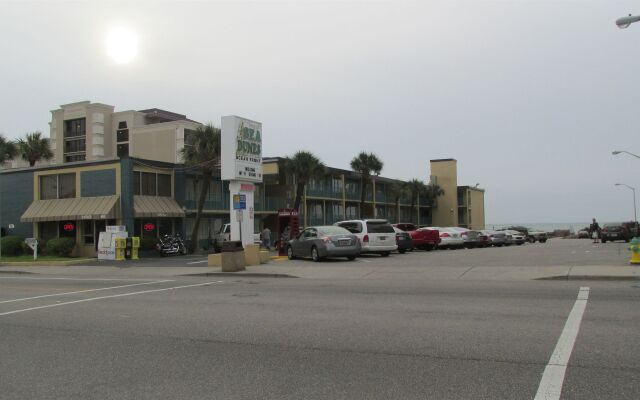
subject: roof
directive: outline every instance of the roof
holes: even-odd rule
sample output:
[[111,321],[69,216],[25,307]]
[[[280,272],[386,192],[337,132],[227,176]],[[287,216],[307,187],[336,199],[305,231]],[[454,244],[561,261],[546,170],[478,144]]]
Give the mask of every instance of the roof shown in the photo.
[[146,117],[160,120],[165,122],[172,121],[180,121],[184,120],[196,123],[200,123],[199,122],[189,119],[185,115],[172,112],[156,108],[150,108],[152,109],[139,110],[139,112],[145,114]]
[[456,159],[450,158],[446,158],[444,159],[433,159],[429,161],[432,162],[442,162],[453,161],[457,161]]
[[159,217],[184,217],[185,213],[183,210],[173,198],[160,196],[140,196],[136,195],[134,198],[134,218]]
[[89,197],[61,199],[39,200],[33,201],[21,217],[21,222],[34,222],[53,221],[74,220],[97,219],[116,219],[116,206],[120,196],[114,195],[112,196]]

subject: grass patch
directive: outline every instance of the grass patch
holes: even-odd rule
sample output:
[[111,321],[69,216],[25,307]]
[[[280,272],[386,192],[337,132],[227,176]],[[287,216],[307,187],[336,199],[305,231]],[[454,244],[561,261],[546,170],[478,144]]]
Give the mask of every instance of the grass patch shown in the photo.
[[[29,255],[25,254],[26,255],[14,256],[9,256],[1,255],[0,262],[34,262],[33,255]],[[51,256],[46,255],[44,256],[38,256],[37,261],[70,261],[76,258],[67,257]]]

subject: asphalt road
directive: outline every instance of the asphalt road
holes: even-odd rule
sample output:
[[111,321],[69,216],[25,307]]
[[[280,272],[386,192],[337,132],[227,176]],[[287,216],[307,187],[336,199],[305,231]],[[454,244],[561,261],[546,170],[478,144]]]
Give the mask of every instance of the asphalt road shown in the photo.
[[[352,281],[289,279],[212,279],[180,278],[174,281],[102,280],[2,274],[0,280],[0,399],[459,399],[533,399],[561,336],[565,339],[578,303],[586,305],[580,318],[575,343],[564,341],[561,350],[571,356],[562,381],[562,399],[636,399],[640,397],[640,317],[637,308],[640,292],[637,282],[514,282],[450,281],[416,282],[396,280]],[[576,301],[580,287],[589,287],[588,300]]]

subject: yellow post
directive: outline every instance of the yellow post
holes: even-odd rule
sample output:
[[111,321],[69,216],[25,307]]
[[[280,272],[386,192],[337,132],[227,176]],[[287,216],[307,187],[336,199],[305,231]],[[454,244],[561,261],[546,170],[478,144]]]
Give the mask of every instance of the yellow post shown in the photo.
[[632,251],[630,262],[632,264],[640,264],[640,242],[638,238],[633,238],[631,242],[630,250]]

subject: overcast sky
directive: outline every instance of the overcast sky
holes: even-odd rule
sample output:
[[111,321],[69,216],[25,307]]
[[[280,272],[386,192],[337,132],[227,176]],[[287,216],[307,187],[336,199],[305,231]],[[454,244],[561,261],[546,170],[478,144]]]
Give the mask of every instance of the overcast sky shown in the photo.
[[[640,155],[640,22],[623,31],[614,26],[615,19],[629,13],[640,14],[640,3],[629,1],[407,1],[183,2],[37,2],[0,0],[0,132],[13,139],[35,129],[48,133],[49,111],[65,103],[87,100],[114,105],[117,110],[160,108],[182,113],[195,120],[220,124],[221,115],[235,114],[263,122],[265,156],[287,156],[300,149],[312,150],[328,166],[348,169],[350,160],[360,151],[375,152],[384,162],[383,177],[429,179],[429,159],[457,158],[459,185],[479,185],[486,189],[486,223],[533,222],[585,222],[594,216],[603,221],[630,220],[633,216],[632,192],[613,183],[620,182],[640,187],[640,160],[625,155],[611,156],[611,150],[624,149]],[[114,26],[124,26],[139,36],[139,53],[131,64],[117,65],[105,54],[105,33]]]

